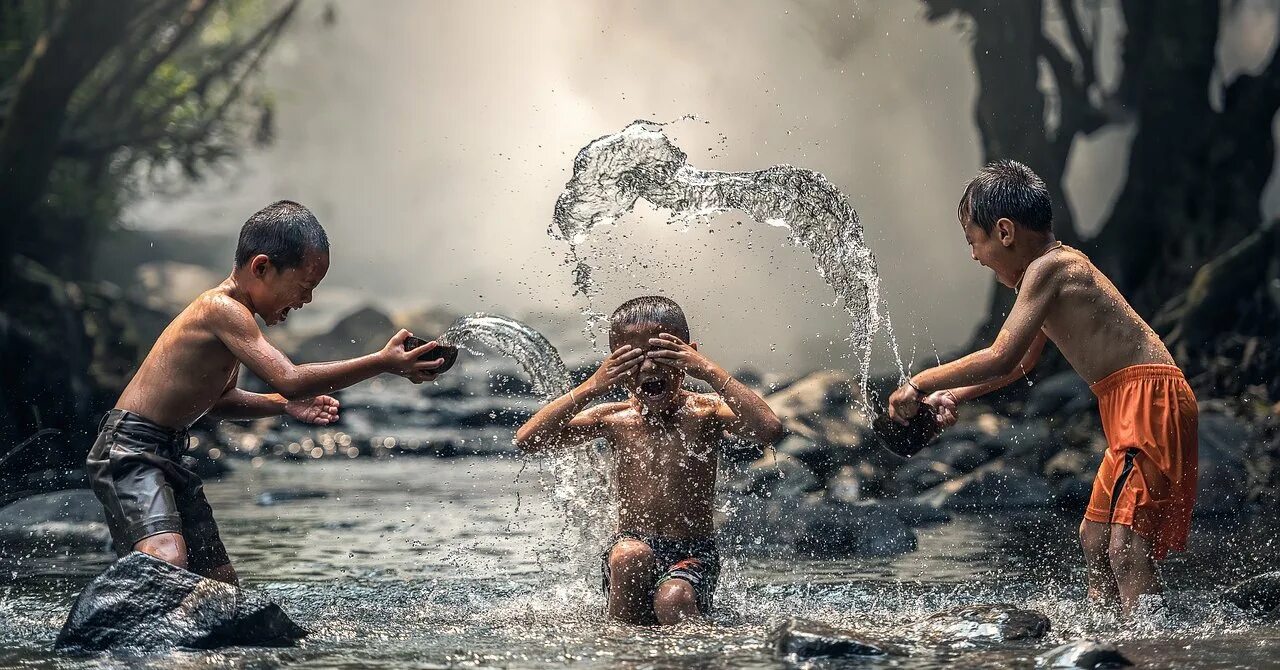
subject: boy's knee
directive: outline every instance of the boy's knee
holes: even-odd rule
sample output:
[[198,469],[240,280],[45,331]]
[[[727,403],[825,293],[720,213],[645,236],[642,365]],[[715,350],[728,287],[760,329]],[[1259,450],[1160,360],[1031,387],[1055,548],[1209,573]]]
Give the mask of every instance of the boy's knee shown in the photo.
[[1117,575],[1129,573],[1146,564],[1146,556],[1141,548],[1130,542],[1115,538],[1109,545],[1106,552],[1109,563],[1112,569]]
[[1110,533],[1106,525],[1083,520],[1079,528],[1079,536],[1083,550],[1089,557],[1102,557],[1106,555],[1110,539]]
[[608,560],[611,572],[618,574],[632,574],[637,572],[646,571],[652,568],[654,557],[652,549],[646,543],[636,540],[625,539],[619,542],[611,549]]
[[695,593],[692,585],[683,579],[669,579],[660,586],[654,596],[653,603],[654,612],[659,623],[666,625],[675,624],[690,618],[696,617],[698,612]]
[[676,611],[685,610],[691,607],[696,608],[696,595],[691,584],[683,579],[669,579],[659,587],[654,597],[655,609],[663,609]]
[[181,535],[177,533],[163,533],[142,539],[134,545],[133,549],[186,570],[188,566],[187,546]]

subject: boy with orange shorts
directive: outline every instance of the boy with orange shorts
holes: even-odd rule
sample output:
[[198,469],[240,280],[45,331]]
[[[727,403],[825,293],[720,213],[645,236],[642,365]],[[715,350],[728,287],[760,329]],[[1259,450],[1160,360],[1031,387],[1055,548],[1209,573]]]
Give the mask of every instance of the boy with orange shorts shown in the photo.
[[943,425],[954,425],[956,404],[1005,386],[1022,377],[1037,362],[1046,338],[1053,340],[1072,367],[1088,381],[1097,397],[1108,446],[1080,530],[1091,599],[1119,604],[1130,613],[1143,595],[1162,593],[1156,563],[1171,550],[1185,550],[1196,492],[1198,411],[1195,396],[1160,338],[1085,255],[1054,240],[1051,201],[1043,181],[1024,165],[1013,161],[999,161],[984,168],[966,187],[957,214],[974,260],[991,269],[1001,283],[1017,291],[1016,301],[992,346],[916,375],[890,396],[890,416],[902,423],[917,413],[920,401],[934,406]]

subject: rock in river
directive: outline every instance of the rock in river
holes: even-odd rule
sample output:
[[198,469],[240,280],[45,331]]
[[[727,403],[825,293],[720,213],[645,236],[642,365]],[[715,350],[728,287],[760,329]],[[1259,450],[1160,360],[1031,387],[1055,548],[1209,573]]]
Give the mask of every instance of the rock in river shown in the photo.
[[55,644],[58,649],[76,651],[95,651],[119,648],[146,650],[175,647],[212,648],[237,645],[258,646],[286,646],[305,636],[307,632],[292,622],[280,608],[260,595],[231,585],[205,578],[139,552],[133,552],[122,558],[91,582],[76,599]]
[[867,642],[856,633],[837,629],[824,624],[791,617],[770,634],[770,643],[779,658],[794,660],[821,658],[879,658],[891,655],[902,655],[901,650],[878,643]]
[[1050,628],[1050,620],[1043,614],[1033,610],[1024,610],[1008,604],[990,604],[960,607],[932,614],[920,624],[923,632],[946,641],[999,642],[1027,639],[1041,638]]
[[1280,570],[1257,575],[1239,583],[1226,592],[1225,597],[1231,602],[1244,611],[1257,615],[1263,615],[1275,611],[1280,605]]
[[1037,658],[1037,668],[1074,668],[1091,669],[1116,668],[1132,666],[1132,662],[1122,654],[1114,644],[1094,639],[1081,639],[1059,646]]

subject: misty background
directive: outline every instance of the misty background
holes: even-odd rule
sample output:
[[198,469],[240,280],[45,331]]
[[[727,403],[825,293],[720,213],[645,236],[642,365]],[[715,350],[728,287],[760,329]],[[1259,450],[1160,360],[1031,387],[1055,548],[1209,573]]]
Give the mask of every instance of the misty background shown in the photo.
[[[124,224],[139,229],[179,229],[227,235],[225,270],[229,271],[235,232],[249,215],[272,200],[291,198],[310,206],[330,233],[333,265],[313,304],[290,319],[287,329],[317,331],[364,304],[389,311],[438,306],[459,312],[488,311],[526,319],[568,355],[586,352],[582,296],[574,296],[565,244],[546,235],[556,197],[571,174],[573,157],[582,146],[639,118],[664,121],[697,114],[667,129],[697,168],[740,171],[787,163],[821,172],[851,198],[880,267],[884,293],[904,359],[931,358],[962,346],[986,312],[990,274],[971,260],[954,216],[962,185],[983,162],[972,109],[976,83],[963,22],[927,22],[918,2],[499,3],[306,3],[264,68],[264,83],[275,100],[275,143],[224,166],[215,178],[143,196],[126,210]],[[602,294],[591,306],[605,312],[631,296],[658,292],[682,302],[703,350],[731,369],[743,363],[778,372],[849,366],[848,321],[805,249],[788,245],[785,232],[728,212],[708,227],[678,232],[642,202],[636,214],[592,241],[634,261],[594,273]],[[1076,141],[1065,182],[1079,228],[1090,233],[1103,220],[1122,182],[1129,132],[1122,127]],[[1275,2],[1257,1],[1224,15],[1221,66],[1225,74],[1262,67],[1275,39]],[[1104,30],[1119,37],[1124,27],[1114,11],[1103,11]],[[1278,208],[1273,183],[1263,203],[1269,214]],[[892,366],[881,346],[878,368]]]

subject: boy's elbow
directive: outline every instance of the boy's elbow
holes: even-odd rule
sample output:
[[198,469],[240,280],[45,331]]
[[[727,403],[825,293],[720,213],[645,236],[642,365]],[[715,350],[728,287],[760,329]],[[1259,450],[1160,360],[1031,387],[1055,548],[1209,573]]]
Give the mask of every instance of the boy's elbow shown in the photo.
[[1003,377],[1010,375],[1017,369],[1021,357],[1015,353],[993,349],[989,351],[991,370],[992,376]]

